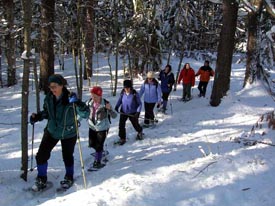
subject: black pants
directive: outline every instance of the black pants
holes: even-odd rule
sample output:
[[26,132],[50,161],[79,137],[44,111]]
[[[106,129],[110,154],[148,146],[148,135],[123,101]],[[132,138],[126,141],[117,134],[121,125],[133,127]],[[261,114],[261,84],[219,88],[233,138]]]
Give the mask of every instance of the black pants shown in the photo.
[[198,88],[200,92],[200,96],[206,97],[205,96],[207,87],[208,83],[209,82],[204,82],[200,81],[198,87]]
[[90,128],[89,129],[89,147],[92,147],[96,152],[100,152],[103,151],[105,139],[106,139],[108,132],[108,131],[104,130],[106,131],[95,131]]
[[138,118],[137,118],[133,116],[135,114],[130,114],[130,116],[129,116],[126,114],[122,114],[120,115],[119,124],[119,136],[120,138],[125,140],[126,138],[126,127],[125,129],[127,119],[129,118],[129,119],[132,124],[134,128],[137,132],[142,132],[142,128],[139,123]]
[[[52,150],[58,142],[60,140],[52,138],[48,131],[45,128],[44,133],[36,158],[37,165],[41,165],[47,163],[48,159],[49,160],[51,153]],[[74,165],[74,159],[73,155],[76,142],[77,138],[75,137],[67,139],[63,139],[61,140],[62,154],[64,163],[66,167],[70,167]]]
[[183,98],[184,100],[187,96],[187,98],[191,98],[191,84],[183,84]]
[[168,101],[168,99],[170,92],[164,92],[163,91],[162,96],[163,101]]
[[149,124],[151,119],[153,122],[155,118],[154,113],[154,108],[156,103],[150,103],[144,102],[145,112],[145,117],[144,122],[145,124]]

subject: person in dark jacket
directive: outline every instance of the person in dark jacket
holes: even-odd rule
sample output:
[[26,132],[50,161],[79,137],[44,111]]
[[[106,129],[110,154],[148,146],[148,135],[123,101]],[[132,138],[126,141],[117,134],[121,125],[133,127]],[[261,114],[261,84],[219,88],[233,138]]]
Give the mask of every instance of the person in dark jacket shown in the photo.
[[183,90],[182,101],[189,101],[191,98],[191,89],[195,84],[195,73],[193,69],[191,68],[189,63],[186,63],[180,73],[178,81],[178,83],[179,85],[182,80]]
[[172,90],[172,88],[175,82],[174,74],[172,72],[172,68],[170,64],[166,65],[164,70],[161,70],[161,71],[158,78],[161,82],[162,100],[163,100],[162,105],[162,111],[164,114],[167,109],[168,98]]
[[44,119],[48,120],[46,127],[44,131],[43,137],[36,156],[37,169],[38,173],[35,184],[32,188],[35,192],[44,189],[47,185],[47,172],[48,162],[52,150],[59,141],[61,140],[62,154],[66,172],[65,175],[64,180],[60,182],[62,187],[69,187],[73,184],[74,166],[74,157],[73,155],[75,146],[77,139],[77,129],[78,123],[75,116],[78,115],[82,118],[88,118],[90,112],[88,106],[83,102],[78,99],[74,93],[72,94],[66,89],[67,81],[61,75],[55,74],[50,76],[48,80],[50,91],[45,97],[42,112],[34,113],[30,116],[30,123],[33,124],[38,121],[42,121]]
[[200,67],[200,68],[196,74],[195,76],[200,76],[200,80],[199,83],[198,88],[200,92],[199,97],[205,97],[207,86],[211,76],[214,76],[215,74],[213,70],[209,65],[209,61],[206,60],[204,63],[204,66]]
[[116,118],[117,114],[112,108],[111,104],[106,100],[107,99],[102,98],[103,91],[101,87],[97,86],[92,87],[90,91],[92,98],[88,101],[85,103],[89,106],[90,110],[90,114],[88,122],[89,124],[89,147],[92,147],[95,151],[95,158],[93,163],[92,168],[100,168],[104,166],[101,162],[102,157],[103,153],[104,143],[108,133],[110,126],[110,119],[108,118]]
[[[120,96],[116,104],[115,109],[119,114],[120,112],[119,126],[119,134],[120,139],[117,143],[120,145],[122,145],[126,143],[126,128],[125,128],[128,117],[130,121],[137,132],[137,136],[136,138],[137,140],[141,140],[143,139],[142,132],[142,128],[139,123],[138,119],[142,108],[142,103],[138,93],[137,93],[135,89],[133,89],[132,82],[131,80],[124,80],[123,84],[124,88],[122,91]],[[120,107],[120,111],[119,110]]]

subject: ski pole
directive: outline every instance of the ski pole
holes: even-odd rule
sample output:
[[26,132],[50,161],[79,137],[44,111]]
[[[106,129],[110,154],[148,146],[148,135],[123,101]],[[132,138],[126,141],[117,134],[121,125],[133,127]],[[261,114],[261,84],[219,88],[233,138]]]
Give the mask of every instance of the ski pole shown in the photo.
[[78,145],[80,158],[81,165],[82,175],[83,176],[84,188],[87,189],[86,179],[84,167],[82,152],[81,144],[79,134],[78,125],[76,113],[75,103],[73,103],[74,117],[76,130],[77,136]]
[[33,171],[33,153],[34,139],[34,122],[32,125],[32,143],[31,156],[31,166],[30,171]]
[[[135,117],[135,115],[128,114],[121,112],[117,112],[122,115],[131,117]],[[151,121],[152,120],[147,118],[140,116],[137,118],[147,120]],[[153,121],[157,122],[159,121],[155,120]]]
[[171,116],[173,114],[172,103],[171,98],[171,94],[169,98],[171,110]]

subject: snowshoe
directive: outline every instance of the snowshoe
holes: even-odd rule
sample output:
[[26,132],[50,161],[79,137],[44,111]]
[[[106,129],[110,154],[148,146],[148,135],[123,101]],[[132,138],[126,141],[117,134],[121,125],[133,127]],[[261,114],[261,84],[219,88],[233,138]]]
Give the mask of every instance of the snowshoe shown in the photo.
[[48,185],[47,184],[47,177],[37,177],[35,183],[31,188],[32,191],[35,192],[42,191],[46,189]]
[[120,145],[121,146],[125,144],[126,143],[126,139],[119,139],[119,140],[114,142],[114,145]]
[[103,164],[99,161],[94,161],[93,163],[88,169],[89,172],[96,171],[97,171],[105,166],[105,164]]
[[60,181],[60,184],[61,188],[66,189],[70,188],[73,184],[74,180],[73,182],[73,178],[65,176],[64,179],[65,180]]

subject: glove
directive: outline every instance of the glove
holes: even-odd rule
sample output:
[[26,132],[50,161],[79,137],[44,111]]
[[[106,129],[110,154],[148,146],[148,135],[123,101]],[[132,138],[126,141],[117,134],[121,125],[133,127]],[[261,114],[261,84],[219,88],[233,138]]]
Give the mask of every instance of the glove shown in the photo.
[[33,126],[38,120],[39,122],[39,115],[38,115],[34,113],[30,116],[30,122]]
[[140,112],[137,112],[133,115],[137,118],[139,118],[140,114]]
[[72,92],[69,97],[69,103],[78,103],[79,102],[79,98],[78,100],[76,93]]
[[161,103],[158,103],[157,106],[157,108],[160,108],[161,107]]

